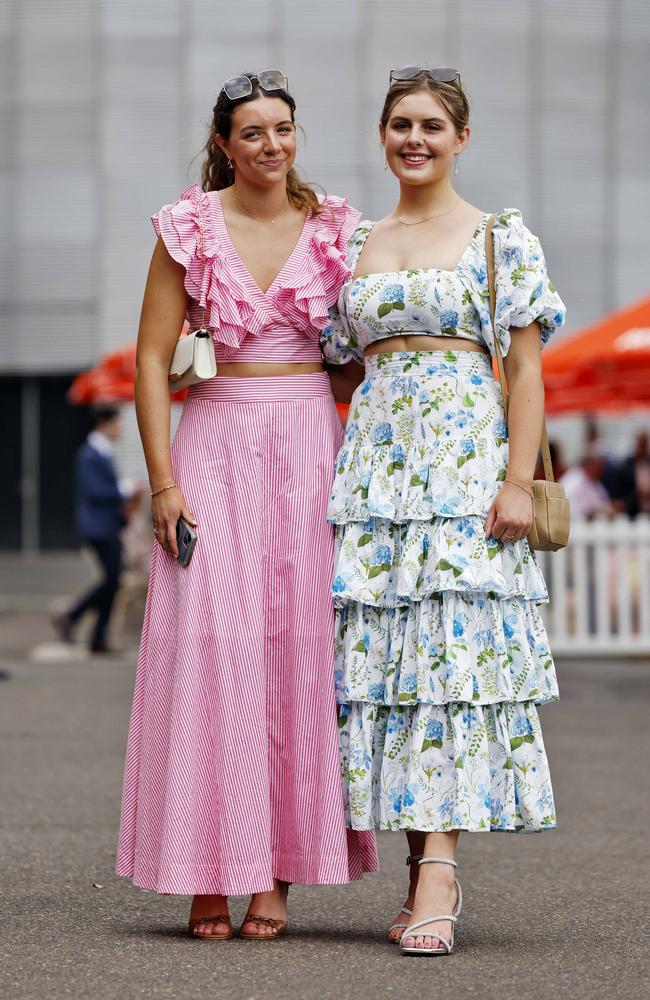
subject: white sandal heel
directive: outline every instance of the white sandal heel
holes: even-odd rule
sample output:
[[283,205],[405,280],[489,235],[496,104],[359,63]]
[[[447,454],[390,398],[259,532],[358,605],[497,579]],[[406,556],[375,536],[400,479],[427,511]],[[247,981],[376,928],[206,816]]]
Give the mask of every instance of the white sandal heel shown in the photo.
[[[453,950],[455,925],[462,908],[462,890],[459,882],[454,877],[454,882],[457,892],[457,898],[452,914],[436,915],[416,922],[406,928],[399,944],[400,950],[403,955],[449,955]],[[441,947],[430,948],[420,947],[405,947],[403,941],[408,937],[414,936],[413,932],[427,925],[439,921],[449,921],[453,925],[449,941],[441,935],[428,931],[423,936],[434,938],[441,943]],[[457,864],[454,860],[443,858],[430,858],[426,857],[419,860],[417,864],[436,863],[448,864],[456,868]]]
[[[390,935],[393,930],[402,928],[403,929],[407,928],[409,924],[402,922],[396,922],[389,927],[388,932],[388,937],[391,943],[399,943],[399,939],[390,938]],[[421,855],[408,855],[406,859],[406,865],[409,866],[412,864],[420,862],[423,856]],[[412,918],[412,911],[405,906],[403,906],[399,912],[398,916],[403,913]]]

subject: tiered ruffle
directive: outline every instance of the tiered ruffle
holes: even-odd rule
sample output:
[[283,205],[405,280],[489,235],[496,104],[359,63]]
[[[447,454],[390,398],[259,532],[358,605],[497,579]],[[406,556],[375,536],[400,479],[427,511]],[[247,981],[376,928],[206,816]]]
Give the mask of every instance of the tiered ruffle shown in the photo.
[[[427,366],[425,356],[396,355],[371,359],[367,378],[354,397],[346,444],[339,454],[329,513],[337,533],[333,594],[336,607],[336,681],[341,745],[349,822],[355,828],[435,830],[540,829],[555,826],[552,790],[536,706],[559,697],[554,666],[537,603],[548,600],[543,576],[526,541],[505,544],[485,537],[484,519],[499,489],[499,471],[507,465],[507,438],[496,387],[486,361],[474,354]],[[450,415],[469,426],[445,435]]]

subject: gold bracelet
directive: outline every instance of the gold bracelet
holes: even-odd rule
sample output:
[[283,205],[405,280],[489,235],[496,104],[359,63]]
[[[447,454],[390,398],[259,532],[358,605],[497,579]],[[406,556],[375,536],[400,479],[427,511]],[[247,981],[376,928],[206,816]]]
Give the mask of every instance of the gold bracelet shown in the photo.
[[157,490],[150,493],[150,495],[152,498],[170,489],[177,488],[175,482],[165,486]]
[[506,477],[504,481],[516,486],[530,497],[532,498],[533,494],[531,489],[531,491],[526,490],[526,488],[522,486],[518,483],[512,479]]

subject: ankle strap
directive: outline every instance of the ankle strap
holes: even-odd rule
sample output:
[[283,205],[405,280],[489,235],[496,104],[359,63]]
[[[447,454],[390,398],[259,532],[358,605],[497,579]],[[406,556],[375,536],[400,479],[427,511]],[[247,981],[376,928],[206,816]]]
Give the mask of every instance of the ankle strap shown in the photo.
[[420,857],[418,860],[418,864],[420,865],[428,863],[441,863],[450,865],[456,868],[458,863],[454,860],[446,858],[430,857]]
[[415,863],[420,863],[424,855],[418,854],[420,855],[408,855],[406,859],[406,865],[409,866]]

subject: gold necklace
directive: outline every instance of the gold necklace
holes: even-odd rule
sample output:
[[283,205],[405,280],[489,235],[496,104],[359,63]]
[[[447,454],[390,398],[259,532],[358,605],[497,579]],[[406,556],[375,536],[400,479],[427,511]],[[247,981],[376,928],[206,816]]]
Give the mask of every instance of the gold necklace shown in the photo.
[[416,222],[406,222],[396,216],[396,220],[402,225],[406,227],[411,227],[419,225],[436,218],[438,218],[451,213],[458,205],[461,199],[457,197],[457,201],[453,204],[451,208],[443,212],[432,215]]
[[288,199],[280,214],[273,218],[267,219],[261,218],[247,211],[239,202],[233,190],[232,197],[239,210],[244,214],[259,222],[275,224],[282,216],[286,211],[290,204]]

